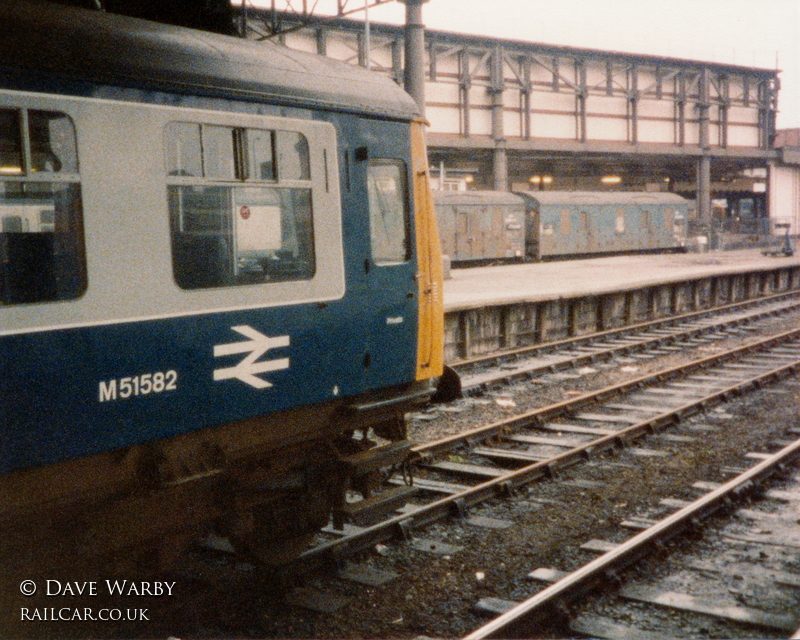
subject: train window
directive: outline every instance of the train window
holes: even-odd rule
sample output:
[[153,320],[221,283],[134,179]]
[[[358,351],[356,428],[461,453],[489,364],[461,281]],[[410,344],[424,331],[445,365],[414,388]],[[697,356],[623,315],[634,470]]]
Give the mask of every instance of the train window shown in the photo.
[[248,168],[247,175],[252,178],[260,180],[267,180],[271,181],[275,180],[276,174],[274,152],[274,136],[275,132],[262,130],[245,130],[246,137],[247,159]]
[[190,123],[170,123],[167,128],[166,147],[167,173],[172,176],[186,176],[203,177],[202,157],[201,128],[198,124]]
[[174,177],[168,187],[169,205],[172,227],[173,269],[176,281],[182,289],[195,289],[309,279],[315,274],[315,259],[308,145],[304,135],[295,132],[237,128],[172,122],[166,129],[166,153],[167,173]]
[[280,176],[281,180],[310,180],[309,154],[308,144],[304,136],[300,133],[285,131],[277,131],[276,135],[277,153]]
[[377,265],[394,264],[407,261],[410,257],[409,229],[405,164],[401,161],[387,160],[376,160],[370,162],[367,169],[368,192],[372,258]]
[[625,211],[624,209],[619,209],[616,211],[615,226],[615,230],[617,234],[624,234],[626,230]]
[[21,113],[15,110],[5,109],[0,109],[0,175],[18,175],[23,173],[21,125]]
[[83,294],[87,287],[82,219],[81,191],[78,170],[77,144],[73,121],[64,113],[19,109],[0,109],[0,305],[75,299]]
[[38,172],[55,172],[78,173],[76,138],[74,126],[70,118],[58,112],[38,111],[30,110],[28,114],[28,125],[30,136],[31,170]]
[[205,178],[217,180],[232,180],[237,178],[236,174],[234,129],[230,127],[214,126],[203,126],[202,133],[203,169]]

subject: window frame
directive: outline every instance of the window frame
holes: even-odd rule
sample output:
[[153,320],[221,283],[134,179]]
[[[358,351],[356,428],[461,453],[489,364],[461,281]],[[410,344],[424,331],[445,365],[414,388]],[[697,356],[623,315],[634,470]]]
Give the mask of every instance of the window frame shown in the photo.
[[[0,308],[28,304],[46,304],[75,301],[83,297],[88,289],[87,254],[84,228],[86,213],[83,200],[84,185],[80,171],[80,157],[78,129],[74,117],[64,108],[4,100],[0,106],[0,110],[16,112],[20,146],[20,171],[0,170],[0,183],[20,186],[21,193],[25,192],[25,185],[46,187],[53,199],[64,196],[69,198],[68,206],[77,210],[63,213],[62,223],[67,225],[67,231],[58,230],[58,219],[53,208],[53,220],[47,224],[43,222],[46,210],[39,211],[39,227],[37,231],[0,229],[3,246],[2,251],[10,254],[15,251],[45,258],[49,255],[50,264],[32,265],[20,261],[18,276],[28,278],[30,283],[36,282],[35,274],[41,276],[40,284],[46,289],[37,295],[31,283],[31,290],[14,294],[9,291],[0,291]],[[67,119],[70,127],[71,162],[75,170],[52,170],[36,169],[34,161],[34,146],[32,142],[31,113],[53,114]],[[0,206],[6,206],[8,193],[4,186]],[[21,197],[21,204],[42,199]],[[50,276],[45,273],[48,267],[52,269]],[[32,242],[45,239],[51,242]]]
[[[317,272],[314,193],[315,185],[308,134],[284,121],[272,127],[190,120],[174,119],[164,124],[164,155],[168,202],[173,203],[175,192],[180,194],[184,188],[216,189],[225,190],[226,203],[220,209],[220,233],[215,234],[220,241],[228,244],[229,261],[222,276],[192,285],[182,272],[185,262],[178,262],[175,212],[169,204],[169,211],[173,278],[180,289],[186,291],[253,286],[312,280]],[[305,218],[306,233],[295,240],[301,255],[296,257],[301,266],[282,270],[265,262],[261,268],[263,279],[244,277],[239,262],[245,258],[238,250],[239,224],[237,212],[246,207],[240,206],[242,194],[248,190],[263,191],[253,197],[267,199],[274,195],[281,203],[286,199],[297,202],[299,192],[306,193],[299,199],[308,201],[308,211],[279,209],[281,222],[285,215],[293,216],[293,225],[302,227]],[[176,175],[170,171],[170,131],[174,126],[197,125],[199,132],[199,147],[201,175]],[[207,174],[206,152],[204,130],[211,129],[230,129],[232,177],[228,178]],[[282,178],[283,170],[278,145],[281,134],[295,135],[303,142],[303,151],[298,154],[301,179]],[[271,147],[271,175],[266,178],[256,177],[248,132],[267,133]],[[282,246],[273,253],[286,253]],[[283,226],[278,224],[279,233],[283,234]]]
[[[377,267],[383,267],[406,264],[414,258],[414,248],[412,240],[412,230],[410,196],[410,182],[407,163],[402,158],[382,158],[371,158],[367,161],[366,172],[369,227],[369,235],[370,259]],[[400,179],[400,192],[401,196],[398,200],[402,206],[403,221],[402,225],[403,235],[403,259],[399,260],[376,258],[376,238],[373,225],[375,220],[371,194],[371,169],[379,167],[397,167],[397,175]]]

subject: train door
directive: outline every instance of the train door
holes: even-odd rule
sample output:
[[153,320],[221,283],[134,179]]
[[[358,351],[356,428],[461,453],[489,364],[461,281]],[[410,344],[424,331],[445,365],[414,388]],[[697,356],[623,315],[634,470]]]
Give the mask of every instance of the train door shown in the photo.
[[589,210],[584,209],[579,209],[579,231],[576,240],[577,253],[591,253],[596,251],[594,236]]
[[453,258],[457,260],[469,260],[472,256],[472,251],[470,235],[469,215],[469,208],[454,205],[455,245],[455,253]]
[[639,237],[631,240],[631,248],[647,250],[658,247],[658,231],[653,227],[650,210],[640,207],[640,219],[641,221],[639,233]]
[[408,166],[404,160],[392,158],[370,158],[366,163],[366,174],[369,221],[369,257],[364,262],[369,294],[369,327],[364,362],[367,383],[369,387],[382,386],[408,379],[413,373],[415,364],[413,355],[416,351],[417,293],[416,271],[413,252],[411,210],[409,187]]

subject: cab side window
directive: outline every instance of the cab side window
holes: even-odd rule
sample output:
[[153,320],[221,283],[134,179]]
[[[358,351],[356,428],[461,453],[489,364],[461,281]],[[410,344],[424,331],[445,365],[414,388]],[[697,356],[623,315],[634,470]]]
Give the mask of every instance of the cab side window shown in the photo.
[[178,286],[187,290],[309,279],[315,274],[311,179],[308,144],[304,134],[290,131],[266,130],[180,122],[173,122],[166,129],[166,166],[172,235],[173,271]]
[[375,160],[370,162],[367,168],[367,177],[372,259],[376,265],[389,265],[409,261],[411,254],[406,169],[404,162],[393,160]]
[[2,108],[0,112],[0,305],[68,300],[80,297],[87,288],[86,266],[76,134],[74,124],[67,114],[52,111]]

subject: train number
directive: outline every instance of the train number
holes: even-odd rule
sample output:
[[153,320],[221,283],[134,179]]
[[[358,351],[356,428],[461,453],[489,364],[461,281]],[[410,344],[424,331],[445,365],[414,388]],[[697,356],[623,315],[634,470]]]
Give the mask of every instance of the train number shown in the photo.
[[160,393],[177,390],[177,382],[178,374],[174,369],[164,372],[157,372],[99,382],[99,401],[104,402],[127,399],[133,397]]

